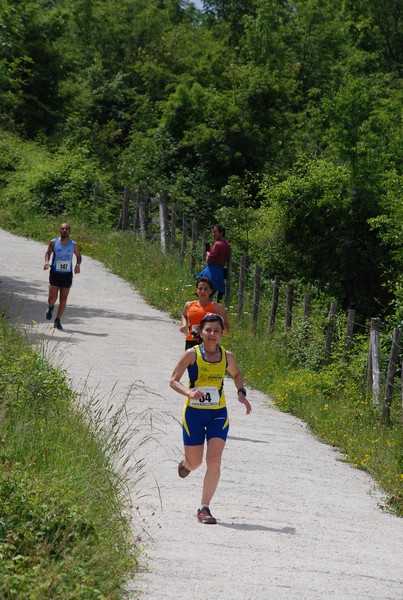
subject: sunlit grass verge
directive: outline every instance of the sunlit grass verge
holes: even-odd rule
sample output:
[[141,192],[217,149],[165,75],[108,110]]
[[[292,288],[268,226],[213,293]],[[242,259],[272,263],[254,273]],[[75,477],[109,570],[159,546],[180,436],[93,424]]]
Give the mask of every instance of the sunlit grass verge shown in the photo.
[[5,600],[22,598],[91,600],[122,598],[127,576],[133,575],[138,565],[139,542],[133,538],[128,512],[130,499],[126,491],[126,473],[115,464],[122,450],[121,435],[115,430],[110,430],[87,408],[79,403],[68,387],[63,373],[50,367],[44,357],[29,348],[22,334],[0,320],[0,455],[0,597]]

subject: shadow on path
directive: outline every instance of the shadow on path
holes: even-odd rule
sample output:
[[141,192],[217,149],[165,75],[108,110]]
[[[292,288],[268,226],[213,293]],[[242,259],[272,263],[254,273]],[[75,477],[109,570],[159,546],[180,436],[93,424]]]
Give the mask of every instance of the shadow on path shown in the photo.
[[274,528],[256,524],[239,524],[218,522],[218,525],[229,529],[233,529],[245,531],[266,531],[274,533],[278,533],[292,535],[296,535],[296,528],[292,527]]
[[[0,277],[0,299],[2,307],[8,314],[11,320],[18,319],[24,312],[26,321],[46,322],[45,317],[45,313],[47,305],[48,283],[46,280],[43,286],[33,285],[18,277],[9,277],[2,275]],[[83,320],[95,317],[100,317],[111,318],[119,320],[142,321],[150,321],[154,323],[157,321],[164,321],[164,317],[160,316],[156,313],[151,315],[139,315],[134,313],[95,308],[90,306],[84,307],[78,307],[74,305],[74,289],[73,287],[68,300],[66,311],[65,318],[66,323],[81,324]],[[73,333],[79,333],[86,335],[83,331],[68,330],[66,326],[66,331]],[[105,336],[109,334],[100,334]]]
[[260,440],[253,439],[249,438],[234,436],[228,435],[228,439],[229,439],[237,441],[241,441],[257,443],[268,444],[270,443],[270,441]]

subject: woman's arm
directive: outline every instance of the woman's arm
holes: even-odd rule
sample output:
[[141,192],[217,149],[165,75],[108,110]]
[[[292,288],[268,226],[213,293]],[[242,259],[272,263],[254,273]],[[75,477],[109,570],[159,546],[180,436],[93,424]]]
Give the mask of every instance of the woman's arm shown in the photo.
[[215,302],[214,305],[216,313],[220,315],[223,318],[224,322],[223,334],[226,335],[229,333],[229,323],[226,311],[220,303]]
[[251,413],[252,408],[244,393],[238,391],[241,388],[243,388],[244,382],[243,377],[237,364],[234,355],[230,352],[226,351],[227,359],[227,371],[229,372],[233,379],[238,393],[238,398],[239,402],[245,406],[247,415]]
[[188,309],[190,302],[187,302],[185,305],[184,309],[181,316],[182,322],[182,324],[180,328],[180,332],[183,333],[187,333],[188,329]]
[[203,397],[204,393],[202,390],[190,389],[183,385],[180,381],[181,378],[188,367],[195,362],[195,352],[193,348],[190,348],[184,353],[174,369],[170,381],[170,387],[180,394],[193,399],[198,399]]
[[214,242],[210,249],[206,254],[206,263],[213,261],[213,263],[217,255],[219,247],[219,243],[218,245],[217,242]]

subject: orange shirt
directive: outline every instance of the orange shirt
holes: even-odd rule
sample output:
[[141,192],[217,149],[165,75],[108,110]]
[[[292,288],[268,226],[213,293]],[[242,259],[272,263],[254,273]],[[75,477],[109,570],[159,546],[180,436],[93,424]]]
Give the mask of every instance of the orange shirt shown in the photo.
[[192,301],[188,308],[188,312],[189,330],[185,340],[192,340],[196,339],[191,335],[192,325],[199,325],[204,316],[208,313],[216,313],[216,311],[213,303],[211,302],[205,306],[200,306],[197,301]]

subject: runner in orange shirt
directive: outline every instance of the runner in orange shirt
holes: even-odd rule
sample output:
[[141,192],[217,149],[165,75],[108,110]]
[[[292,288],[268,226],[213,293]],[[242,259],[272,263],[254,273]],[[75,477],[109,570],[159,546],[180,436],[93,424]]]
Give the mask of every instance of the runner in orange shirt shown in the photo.
[[198,335],[199,326],[202,319],[207,313],[217,313],[223,318],[224,324],[223,334],[228,334],[229,330],[229,324],[225,309],[218,302],[214,302],[210,299],[213,293],[213,287],[211,281],[206,277],[202,277],[197,280],[196,287],[196,292],[197,300],[187,302],[182,313],[182,324],[180,328],[181,333],[186,333],[185,350],[200,343],[200,339]]

